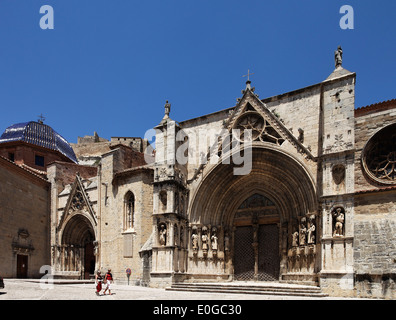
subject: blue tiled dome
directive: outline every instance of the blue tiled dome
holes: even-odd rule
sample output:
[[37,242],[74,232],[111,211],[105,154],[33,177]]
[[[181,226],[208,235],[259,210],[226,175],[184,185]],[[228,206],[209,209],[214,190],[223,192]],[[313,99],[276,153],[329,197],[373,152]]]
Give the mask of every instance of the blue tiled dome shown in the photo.
[[17,141],[21,141],[25,142],[49,149],[58,151],[70,159],[77,164],[77,159],[73,150],[69,143],[59,134],[49,126],[45,124],[37,122],[31,121],[29,122],[15,124],[7,128],[1,136],[0,139],[0,143],[12,142]]

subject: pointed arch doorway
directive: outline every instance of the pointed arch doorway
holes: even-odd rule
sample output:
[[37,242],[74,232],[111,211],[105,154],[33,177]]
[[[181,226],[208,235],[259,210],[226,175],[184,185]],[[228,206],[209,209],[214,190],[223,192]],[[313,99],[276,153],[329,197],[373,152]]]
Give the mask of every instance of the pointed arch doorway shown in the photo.
[[62,233],[60,251],[60,264],[59,268],[67,275],[74,278],[87,279],[94,277],[96,262],[95,247],[96,241],[95,232],[92,223],[86,214],[82,213],[75,213],[65,221],[65,226]]
[[235,213],[233,226],[234,234],[234,255],[233,259],[234,271],[234,279],[242,281],[274,281],[279,280],[280,261],[279,252],[279,216],[278,211],[274,203],[264,195],[256,193],[247,198],[239,207]]
[[[301,259],[299,269],[294,267],[294,260],[301,256],[289,256],[290,250],[298,251],[293,249],[293,235],[300,230],[302,217],[318,214],[317,197],[313,178],[303,163],[287,152],[276,146],[267,144],[254,146],[252,150],[252,168],[250,173],[245,175],[233,175],[233,166],[220,164],[209,169],[201,182],[192,200],[190,211],[190,221],[198,226],[216,226],[219,234],[220,244],[218,256],[224,257],[223,276],[230,280],[235,279],[257,280],[264,279],[277,281],[282,280],[304,281],[317,279],[317,273],[319,269],[320,247],[315,245],[315,251],[308,252],[307,259]],[[194,269],[196,261],[192,257],[188,265],[193,275],[203,273],[198,268]],[[211,265],[208,260],[208,268],[204,269],[209,275]],[[317,227],[316,232],[320,232],[320,226]],[[218,277],[217,273],[209,276]]]

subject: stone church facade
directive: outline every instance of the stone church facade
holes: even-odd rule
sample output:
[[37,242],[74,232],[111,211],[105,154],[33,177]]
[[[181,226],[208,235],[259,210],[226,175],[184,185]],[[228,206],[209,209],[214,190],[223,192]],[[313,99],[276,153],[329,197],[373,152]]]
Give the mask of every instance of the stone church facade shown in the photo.
[[[326,80],[308,87],[262,99],[248,81],[234,107],[180,122],[171,119],[170,103],[165,103],[165,116],[147,136],[155,141],[155,150],[145,139],[117,137],[108,141],[97,136],[81,139],[73,147],[80,164],[56,160],[47,166],[47,178],[50,183],[50,239],[51,263],[55,277],[76,278],[90,278],[96,270],[111,269],[116,281],[123,282],[129,280],[142,285],[164,287],[176,282],[279,281],[316,284],[331,295],[395,298],[396,252],[396,101],[392,100],[361,108],[355,109],[356,74],[343,68],[338,51],[336,55],[336,68]],[[132,272],[129,279],[126,273],[128,267]]]

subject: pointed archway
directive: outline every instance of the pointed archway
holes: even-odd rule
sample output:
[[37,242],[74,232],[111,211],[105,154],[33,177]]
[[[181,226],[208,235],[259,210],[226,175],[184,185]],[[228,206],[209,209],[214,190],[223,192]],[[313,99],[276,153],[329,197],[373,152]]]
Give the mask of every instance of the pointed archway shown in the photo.
[[[192,227],[199,231],[204,226],[216,227],[221,244],[216,256],[224,259],[223,272],[234,279],[238,279],[238,273],[246,272],[251,280],[269,280],[286,279],[293,271],[289,264],[289,250],[293,247],[292,238],[293,233],[300,231],[302,223],[306,223],[308,217],[316,218],[318,214],[317,199],[314,180],[304,163],[277,145],[268,143],[252,146],[252,168],[250,173],[245,175],[233,175],[233,166],[221,163],[215,166],[204,176],[193,197],[190,209],[190,222]],[[315,264],[319,257],[317,244],[312,243],[311,247],[307,247],[307,260],[302,268],[305,279],[316,279],[317,268]],[[248,207],[244,209],[248,202],[253,201],[267,201],[265,205],[261,204],[258,211]],[[264,266],[269,261],[264,261],[266,255],[273,255],[271,260],[275,264]],[[194,268],[194,263],[199,262],[199,251],[196,259],[190,259],[191,270]],[[250,264],[247,270],[240,270],[240,266],[246,266],[248,260]],[[238,250],[243,253],[238,255]]]
[[97,217],[83,183],[82,179],[77,172],[76,178],[71,188],[66,205],[59,219],[59,223],[56,229],[56,244],[52,248],[52,255],[55,272],[61,277],[80,279],[87,279],[92,278],[97,264],[98,252],[97,229]]
[[96,264],[95,253],[95,245],[96,241],[95,232],[92,224],[84,213],[74,213],[66,222],[61,237],[61,249],[60,270],[71,276],[83,279],[93,278]]

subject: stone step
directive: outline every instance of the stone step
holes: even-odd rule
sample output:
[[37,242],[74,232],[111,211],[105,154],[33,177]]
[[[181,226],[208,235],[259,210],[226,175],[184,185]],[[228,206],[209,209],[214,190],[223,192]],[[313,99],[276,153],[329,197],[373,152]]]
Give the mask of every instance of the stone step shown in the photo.
[[250,294],[277,295],[294,296],[317,297],[327,297],[328,295],[322,292],[320,288],[316,286],[312,286],[280,283],[264,283],[266,284],[248,283],[178,283],[171,286],[172,287],[167,287],[166,290],[177,291],[202,292],[225,293]]

